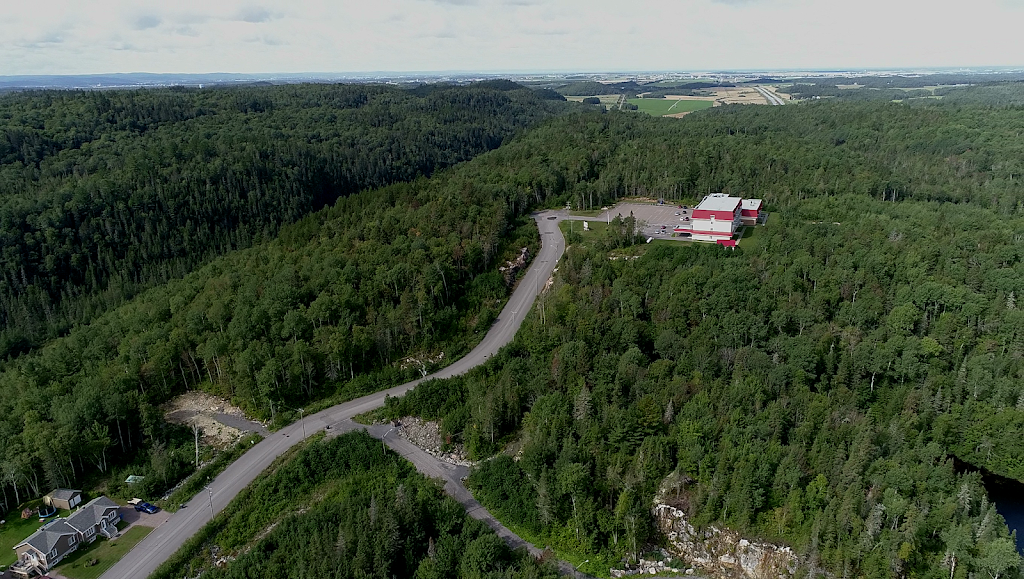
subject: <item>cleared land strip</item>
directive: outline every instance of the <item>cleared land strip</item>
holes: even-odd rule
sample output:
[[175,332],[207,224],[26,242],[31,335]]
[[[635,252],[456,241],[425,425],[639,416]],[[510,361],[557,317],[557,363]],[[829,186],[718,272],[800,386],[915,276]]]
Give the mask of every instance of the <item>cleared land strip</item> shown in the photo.
[[[451,365],[429,376],[323,410],[270,435],[237,460],[210,484],[210,492],[202,491],[141,542],[121,560],[102,575],[100,579],[145,579],[208,522],[277,458],[301,440],[304,435],[349,420],[355,416],[382,406],[386,396],[400,396],[425,380],[460,375],[481,364],[511,341],[544,284],[539,282],[548,280],[566,245],[557,224],[564,216],[560,213],[545,211],[534,215],[541,237],[542,247],[498,318],[480,343],[468,354]],[[513,537],[522,544],[522,540],[503,527],[483,509],[474,507],[470,514],[504,530],[498,534],[514,545]],[[466,504],[458,494],[455,498]]]
[[754,88],[765,98],[769,105],[784,105],[784,101],[779,97],[772,92],[762,87],[759,86]]

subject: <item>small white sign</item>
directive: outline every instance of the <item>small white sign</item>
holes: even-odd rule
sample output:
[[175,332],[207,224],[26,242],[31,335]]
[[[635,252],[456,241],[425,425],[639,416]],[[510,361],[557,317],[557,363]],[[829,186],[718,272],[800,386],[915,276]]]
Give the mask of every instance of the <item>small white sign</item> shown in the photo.
[[586,221],[583,222],[584,231],[589,231],[589,223]]

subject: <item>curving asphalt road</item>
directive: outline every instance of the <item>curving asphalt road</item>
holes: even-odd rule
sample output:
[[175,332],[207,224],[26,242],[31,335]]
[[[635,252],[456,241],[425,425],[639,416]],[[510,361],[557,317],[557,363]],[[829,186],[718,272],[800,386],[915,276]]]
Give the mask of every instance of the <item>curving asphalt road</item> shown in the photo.
[[[173,555],[181,546],[274,461],[308,434],[331,425],[353,425],[350,418],[382,406],[386,396],[399,396],[426,380],[460,375],[481,364],[513,339],[523,320],[565,250],[565,242],[557,225],[565,216],[560,212],[547,211],[534,214],[541,237],[542,247],[501,313],[484,338],[470,353],[449,366],[431,375],[323,410],[270,435],[233,463],[211,483],[208,491],[200,493],[149,535],[115,565],[102,575],[100,579],[145,579],[161,564]],[[523,544],[522,540],[503,527],[481,507],[461,484],[444,475],[447,471],[438,460],[429,461],[419,456],[414,462],[418,469],[432,476],[440,476],[446,480],[446,490],[467,507],[469,514],[486,522],[511,544]],[[387,431],[377,434],[405,456],[412,456],[416,453],[400,443],[398,437],[386,437]]]

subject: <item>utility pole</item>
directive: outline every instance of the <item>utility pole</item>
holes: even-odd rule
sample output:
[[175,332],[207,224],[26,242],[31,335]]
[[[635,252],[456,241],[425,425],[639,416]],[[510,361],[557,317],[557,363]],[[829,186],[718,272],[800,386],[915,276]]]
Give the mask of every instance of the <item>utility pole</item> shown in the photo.
[[198,423],[193,422],[192,429],[194,434],[195,442],[195,468],[198,469],[199,467],[199,429]]
[[211,486],[207,485],[206,490],[208,490],[209,495],[209,499],[211,510],[211,517],[215,516],[215,514],[212,497],[212,490]]
[[302,429],[302,435],[303,441],[306,437],[306,435],[304,427],[304,410],[305,409],[302,408],[298,409],[300,413],[300,422]]

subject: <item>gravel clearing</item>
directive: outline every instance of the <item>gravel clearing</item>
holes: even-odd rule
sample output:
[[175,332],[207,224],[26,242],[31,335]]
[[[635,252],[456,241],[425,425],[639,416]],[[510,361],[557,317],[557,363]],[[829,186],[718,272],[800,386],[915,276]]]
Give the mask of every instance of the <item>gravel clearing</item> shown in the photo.
[[202,443],[223,449],[233,444],[246,432],[257,432],[265,436],[268,434],[266,426],[256,421],[247,418],[241,409],[232,405],[228,401],[200,391],[190,391],[167,402],[163,407],[165,418],[168,422],[190,426],[194,424],[198,425],[202,432]]
[[413,417],[404,417],[399,421],[400,427],[398,431],[401,436],[437,459],[451,464],[470,467],[476,463],[468,460],[463,444],[449,444],[450,451],[446,452],[441,451],[444,444],[440,431],[440,426],[437,422],[427,421]]

